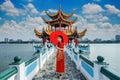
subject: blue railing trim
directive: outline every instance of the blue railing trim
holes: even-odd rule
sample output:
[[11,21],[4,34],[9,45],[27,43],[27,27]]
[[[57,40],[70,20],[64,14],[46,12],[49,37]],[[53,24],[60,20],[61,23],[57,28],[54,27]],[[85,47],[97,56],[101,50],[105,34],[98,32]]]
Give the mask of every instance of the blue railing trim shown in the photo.
[[82,67],[86,70],[88,74],[92,77],[94,76],[94,72],[92,68],[86,63],[83,61],[81,61],[81,63]]
[[26,73],[25,71],[27,77],[37,66],[38,65],[38,61],[36,61],[31,64],[26,68]]
[[38,54],[35,56],[34,56],[30,59],[26,61],[25,62],[25,66],[27,66],[40,57],[40,55]]
[[74,54],[74,59],[77,61],[78,60],[77,55],[78,54]]
[[81,54],[79,57],[82,59],[92,67],[94,67],[94,63],[83,56]]

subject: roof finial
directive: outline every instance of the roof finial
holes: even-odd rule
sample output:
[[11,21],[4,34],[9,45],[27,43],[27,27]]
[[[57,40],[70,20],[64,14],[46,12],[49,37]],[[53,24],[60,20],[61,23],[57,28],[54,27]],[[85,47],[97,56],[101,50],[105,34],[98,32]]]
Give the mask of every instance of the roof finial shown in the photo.
[[61,3],[59,6],[59,7],[60,12],[62,8],[61,7]]

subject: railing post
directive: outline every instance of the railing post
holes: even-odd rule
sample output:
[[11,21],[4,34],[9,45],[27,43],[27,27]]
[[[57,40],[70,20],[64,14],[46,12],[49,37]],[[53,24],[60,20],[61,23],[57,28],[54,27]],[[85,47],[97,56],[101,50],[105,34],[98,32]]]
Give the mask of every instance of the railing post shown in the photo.
[[77,52],[77,64],[76,65],[78,71],[79,69],[79,60],[80,62],[79,58],[79,54]]
[[104,61],[103,63],[104,59],[102,56],[98,56],[97,59],[99,61],[95,61],[94,64],[94,80],[103,80],[100,70],[101,70],[101,67],[107,67],[109,65],[105,62]]
[[16,56],[15,58],[14,56],[14,62],[9,65],[9,67],[16,67],[18,70],[17,76],[17,80],[25,80],[25,63],[23,62],[22,64],[21,57],[20,56]]
[[71,56],[71,60],[74,61],[74,56],[72,48],[70,52],[72,53]]
[[41,70],[41,52],[39,53],[40,57],[38,58],[39,62],[39,70]]
[[80,55],[79,52],[78,47],[77,45],[75,49],[77,50],[75,50],[77,54],[77,70],[79,70],[79,61],[80,63],[79,56]]
[[40,68],[41,70],[43,65],[42,60],[42,54],[44,53],[40,53]]

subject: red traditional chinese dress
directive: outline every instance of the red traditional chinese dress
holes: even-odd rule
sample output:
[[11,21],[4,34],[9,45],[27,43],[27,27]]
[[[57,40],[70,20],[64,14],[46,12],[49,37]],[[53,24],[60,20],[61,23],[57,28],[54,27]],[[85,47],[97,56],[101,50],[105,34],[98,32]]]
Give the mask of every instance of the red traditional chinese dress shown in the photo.
[[61,41],[59,45],[57,45],[58,48],[62,48],[63,50],[58,49],[57,51],[56,60],[56,72],[60,73],[64,73],[64,69],[65,67],[64,63],[65,59],[64,54],[64,43],[62,42]]

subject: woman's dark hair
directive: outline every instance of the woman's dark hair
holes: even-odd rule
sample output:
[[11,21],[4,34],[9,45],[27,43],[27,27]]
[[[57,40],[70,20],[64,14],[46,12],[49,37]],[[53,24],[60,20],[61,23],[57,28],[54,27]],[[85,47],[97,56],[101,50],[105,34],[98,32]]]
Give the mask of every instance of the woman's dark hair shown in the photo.
[[[63,38],[60,34],[60,36],[57,37],[60,37],[62,40],[63,43]],[[60,42],[58,42],[58,47],[60,44]]]
[[63,38],[60,34],[60,36],[57,37],[60,37],[62,40],[63,43]]

